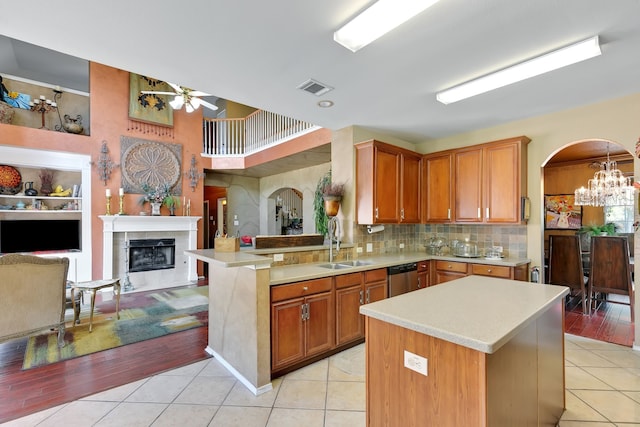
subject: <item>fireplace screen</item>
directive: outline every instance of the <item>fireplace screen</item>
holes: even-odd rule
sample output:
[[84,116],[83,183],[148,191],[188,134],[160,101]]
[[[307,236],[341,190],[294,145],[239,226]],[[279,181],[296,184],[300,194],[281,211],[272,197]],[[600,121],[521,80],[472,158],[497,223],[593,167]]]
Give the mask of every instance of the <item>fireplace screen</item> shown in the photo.
[[175,266],[175,239],[143,239],[133,240],[129,240],[129,272],[136,272],[174,268]]

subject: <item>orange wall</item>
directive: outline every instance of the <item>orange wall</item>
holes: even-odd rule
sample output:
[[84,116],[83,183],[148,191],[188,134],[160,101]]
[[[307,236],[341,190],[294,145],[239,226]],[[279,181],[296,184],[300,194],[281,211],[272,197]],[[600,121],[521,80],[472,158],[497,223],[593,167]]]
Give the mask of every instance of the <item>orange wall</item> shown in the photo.
[[[204,161],[200,156],[202,149],[202,110],[189,114],[182,110],[174,112],[173,137],[142,133],[128,128],[129,82],[129,73],[99,64],[90,63],[90,107],[91,111],[90,136],[77,135],[10,125],[0,124],[0,145],[8,145],[50,150],[71,152],[90,155],[94,163],[98,158],[103,140],[107,142],[111,159],[116,163],[120,163],[120,137],[125,136],[182,145],[182,172],[189,170],[192,155],[196,154],[196,167],[202,173]],[[115,196],[121,186],[121,173],[119,168],[115,168],[106,186],[99,178],[95,165],[92,171],[91,189],[92,193],[92,269],[93,279],[102,278],[102,232],[103,224],[98,216],[105,214],[105,189],[109,187]],[[195,191],[191,190],[189,180],[183,176],[182,195],[191,200],[191,216],[202,216],[203,206],[203,180],[199,181]],[[124,200],[124,211],[128,214],[138,215],[142,207],[138,204],[139,194],[126,194]],[[114,196],[111,207],[111,213],[118,211],[118,199]],[[199,220],[198,242],[202,242],[202,224]],[[181,215],[183,209],[178,209],[177,215]],[[202,265],[197,268],[201,275]],[[163,209],[163,214],[169,215],[167,211]]]

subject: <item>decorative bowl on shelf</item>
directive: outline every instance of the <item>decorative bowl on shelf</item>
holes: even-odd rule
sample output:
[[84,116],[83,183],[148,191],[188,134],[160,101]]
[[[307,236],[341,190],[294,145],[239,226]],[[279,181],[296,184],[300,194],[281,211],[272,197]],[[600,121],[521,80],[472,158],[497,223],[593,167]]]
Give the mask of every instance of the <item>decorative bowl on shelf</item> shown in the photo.
[[22,178],[20,173],[15,167],[7,165],[0,165],[0,195],[14,195],[18,193],[22,188]]

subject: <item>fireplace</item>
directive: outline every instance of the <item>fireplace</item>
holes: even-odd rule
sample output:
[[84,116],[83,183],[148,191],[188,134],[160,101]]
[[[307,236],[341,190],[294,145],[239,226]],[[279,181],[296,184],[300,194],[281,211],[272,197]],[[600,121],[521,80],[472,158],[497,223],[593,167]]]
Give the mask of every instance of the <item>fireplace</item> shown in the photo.
[[[99,217],[103,222],[103,278],[128,278],[135,291],[143,291],[191,284],[198,280],[196,260],[186,255],[185,250],[195,250],[197,246],[197,223],[201,217],[185,216],[108,215]],[[150,270],[129,270],[132,266],[130,252],[131,240],[159,240],[168,239],[175,239],[173,254],[173,267]],[[137,263],[138,268],[145,263]]]
[[157,270],[175,268],[175,239],[169,238],[163,239],[135,239],[129,240],[128,245],[129,249],[128,254],[129,258],[129,272],[136,272]]

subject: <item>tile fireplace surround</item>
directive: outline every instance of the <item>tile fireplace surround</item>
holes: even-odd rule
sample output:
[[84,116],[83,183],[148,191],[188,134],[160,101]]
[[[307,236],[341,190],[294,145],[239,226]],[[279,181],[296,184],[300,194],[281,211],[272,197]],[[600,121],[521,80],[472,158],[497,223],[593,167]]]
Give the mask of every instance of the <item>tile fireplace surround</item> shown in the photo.
[[127,261],[128,251],[127,242],[132,239],[174,238],[176,242],[175,261],[175,268],[168,269],[129,273],[129,279],[135,291],[147,290],[184,285],[197,281],[196,259],[184,255],[185,250],[197,249],[197,223],[200,217],[188,216],[99,216],[103,223],[103,279],[119,277],[122,282],[128,270]]

